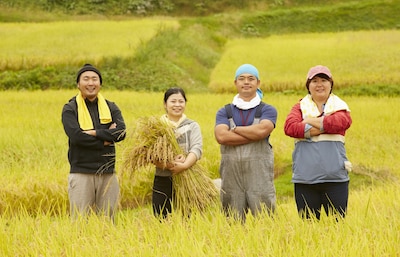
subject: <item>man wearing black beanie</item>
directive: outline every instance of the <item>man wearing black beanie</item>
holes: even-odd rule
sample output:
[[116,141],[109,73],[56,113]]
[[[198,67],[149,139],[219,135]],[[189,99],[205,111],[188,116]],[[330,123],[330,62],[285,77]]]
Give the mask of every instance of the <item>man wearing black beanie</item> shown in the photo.
[[78,71],[77,76],[76,82],[79,83],[79,81],[81,74],[87,71],[92,71],[98,74],[100,82],[100,85],[102,85],[102,77],[100,71],[96,68],[90,64],[86,64]]
[[115,171],[115,143],[121,141],[125,138],[125,124],[120,110],[115,103],[107,100],[99,93],[102,85],[102,77],[100,71],[90,64],[86,64],[78,71],[76,81],[79,93],[71,99],[64,106],[62,112],[62,123],[69,140],[68,158],[70,165],[70,173],[68,179],[68,191],[71,216],[75,218],[80,215],[86,215],[92,211],[98,214],[109,216],[113,220],[118,201],[119,191],[119,185]]

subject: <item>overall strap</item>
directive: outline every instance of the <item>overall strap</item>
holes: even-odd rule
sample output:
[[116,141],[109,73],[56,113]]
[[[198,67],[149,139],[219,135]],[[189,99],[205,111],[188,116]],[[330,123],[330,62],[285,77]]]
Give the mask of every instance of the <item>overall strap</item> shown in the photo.
[[[230,122],[230,127],[231,129],[235,127],[236,127],[236,125],[233,120],[232,108],[232,104],[227,104],[226,103],[225,108],[229,122]],[[260,102],[260,104],[256,107],[256,111],[254,120],[253,124],[255,124],[259,123],[261,115],[262,115],[262,109],[265,105],[265,103],[264,102]]]
[[232,129],[236,127],[236,125],[233,119],[232,108],[231,104],[226,104],[225,107],[225,111],[226,109],[228,119],[230,123],[230,129]]
[[228,119],[232,118],[233,117],[231,104],[226,104],[225,107],[225,111],[226,109]]
[[262,109],[265,105],[265,103],[263,102],[259,102],[261,103],[257,106],[255,116],[253,123],[253,124],[257,124],[261,121],[260,120],[262,113]]
[[[265,104],[264,102],[260,102],[260,103],[257,107],[255,115],[255,118],[260,118],[262,114],[262,109]],[[226,104],[225,107],[227,114],[228,119],[232,118],[233,117],[232,113],[232,109],[231,104]]]

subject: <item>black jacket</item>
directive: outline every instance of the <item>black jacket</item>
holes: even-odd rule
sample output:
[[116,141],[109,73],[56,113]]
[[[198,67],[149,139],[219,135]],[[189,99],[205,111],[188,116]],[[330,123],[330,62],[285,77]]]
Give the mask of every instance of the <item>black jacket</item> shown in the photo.
[[[122,141],[125,137],[126,127],[121,112],[115,103],[106,100],[111,112],[112,120],[109,124],[101,124],[100,122],[97,103],[97,99],[92,102],[85,100],[87,106],[93,122],[94,128],[96,131],[96,137],[84,133],[80,127],[78,120],[76,97],[72,97],[68,103],[64,105],[62,112],[62,122],[65,132],[69,139],[69,144],[68,157],[70,164],[70,173],[113,173],[115,170],[115,148],[114,143],[104,147],[104,141],[113,142],[117,142]],[[108,129],[112,123],[116,123],[117,127],[114,129]]]

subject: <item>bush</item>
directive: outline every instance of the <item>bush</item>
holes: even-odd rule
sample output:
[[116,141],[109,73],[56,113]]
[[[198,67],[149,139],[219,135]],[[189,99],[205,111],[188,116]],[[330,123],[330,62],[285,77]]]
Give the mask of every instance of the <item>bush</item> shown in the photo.
[[16,89],[17,90],[45,90],[50,88],[55,89],[63,88],[65,82],[63,77],[66,77],[66,71],[59,69],[55,67],[38,67],[32,70],[12,71],[7,71],[0,73],[0,90]]

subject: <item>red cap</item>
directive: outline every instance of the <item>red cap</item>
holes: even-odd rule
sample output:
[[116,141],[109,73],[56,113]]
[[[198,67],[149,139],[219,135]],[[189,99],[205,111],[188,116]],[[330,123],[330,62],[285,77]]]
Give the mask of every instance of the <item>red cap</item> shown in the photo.
[[332,78],[332,75],[330,71],[326,66],[318,65],[311,68],[310,69],[307,75],[307,79],[312,79],[315,75],[320,74],[324,74],[328,76],[330,78]]

